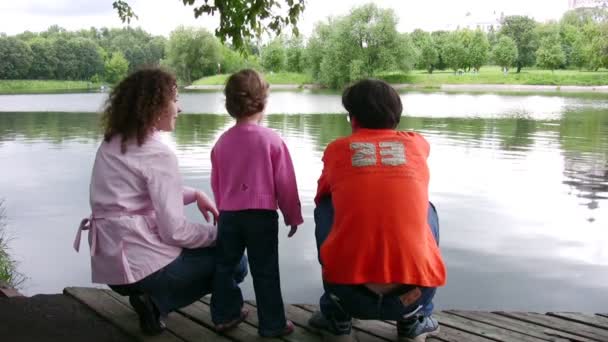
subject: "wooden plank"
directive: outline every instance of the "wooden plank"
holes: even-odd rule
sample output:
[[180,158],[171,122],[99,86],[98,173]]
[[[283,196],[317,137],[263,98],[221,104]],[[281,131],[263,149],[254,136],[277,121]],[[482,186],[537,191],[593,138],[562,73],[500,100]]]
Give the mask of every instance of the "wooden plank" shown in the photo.
[[138,341],[163,342],[182,342],[183,340],[174,335],[170,332],[166,331],[157,336],[147,336],[142,333],[139,326],[139,322],[134,311],[130,310],[102,291],[98,289],[69,287],[64,290],[64,294],[72,297],[85,305],[117,327]]
[[608,318],[596,315],[588,315],[580,313],[564,312],[548,312],[547,315],[572,321],[596,327],[602,329],[608,330]]
[[[395,324],[394,322],[388,322],[364,320],[353,320],[353,327],[358,330],[366,332],[382,338],[386,340],[394,341],[397,334]],[[493,340],[483,337],[475,335],[447,326],[440,326],[440,333],[435,337],[427,339],[428,341],[437,340],[448,342],[460,342],[464,341],[471,342],[488,342]],[[310,312],[318,311],[318,307],[313,305],[296,305]]]
[[495,312],[496,314],[512,318],[539,325],[545,327],[567,332],[576,335],[586,337],[593,340],[605,342],[608,341],[608,331],[586,325],[536,313],[502,312]]
[[442,326],[447,326],[479,336],[502,342],[545,342],[545,340],[524,334],[481,322],[474,321],[454,315],[448,313],[441,312],[434,314]]
[[561,331],[543,327],[538,325],[497,315],[489,312],[469,311],[450,310],[445,312],[471,320],[481,322],[532,336],[548,341],[557,342],[592,342],[593,340],[583,337],[574,335]]
[[[216,342],[229,342],[230,340],[195,322],[176,312],[169,314],[166,320],[167,329],[177,336],[188,342],[213,341]],[[104,291],[131,310],[131,306],[127,297],[122,296],[117,293],[107,290],[109,291]]]
[[[233,340],[238,341],[280,342],[282,340],[275,338],[263,338],[258,335],[256,328],[248,324],[239,324],[238,326],[221,334]],[[210,312],[210,307],[202,302],[198,301],[186,307],[179,310],[179,312],[202,325],[211,329],[215,329],[213,324]]]

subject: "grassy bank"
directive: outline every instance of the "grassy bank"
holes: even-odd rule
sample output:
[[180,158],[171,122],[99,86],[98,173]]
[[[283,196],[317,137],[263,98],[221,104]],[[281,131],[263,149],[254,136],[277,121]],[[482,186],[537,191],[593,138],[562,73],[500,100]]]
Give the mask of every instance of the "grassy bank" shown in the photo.
[[[416,70],[409,73],[396,72],[378,74],[377,77],[393,84],[411,84],[426,88],[438,88],[443,84],[499,84],[522,85],[546,85],[563,86],[567,85],[586,86],[608,85],[608,70],[602,70],[595,72],[571,70],[557,70],[553,72],[549,70],[524,69],[518,74],[513,70],[505,76],[499,67],[482,67],[480,73],[467,73],[460,75],[456,74],[452,71],[437,71],[431,74],[421,70]],[[309,84],[314,82],[308,74],[289,73],[266,73],[265,76],[270,84]],[[228,75],[223,74],[203,78],[196,81],[192,85],[224,85]]]
[[94,83],[86,81],[49,80],[0,80],[0,94],[31,93],[57,92],[66,91],[71,91],[95,89],[99,89],[101,84]]
[[568,85],[585,86],[608,85],[608,70],[602,70],[595,72],[571,70],[557,70],[553,72],[549,70],[524,69],[518,74],[513,70],[505,76],[499,67],[483,67],[478,74],[471,73],[467,73],[460,75],[456,74],[452,71],[437,71],[430,75],[426,71],[416,70],[408,74],[400,73],[388,73],[377,76],[391,83],[406,83],[419,85],[423,87],[437,87],[443,84],[501,84],[524,85],[550,85],[561,86]]
[[0,282],[17,289],[25,280],[24,276],[16,270],[16,262],[12,259],[8,253],[8,239],[6,231],[6,219],[4,205],[4,201],[0,199]]
[[[297,85],[314,83],[312,79],[308,74],[300,73],[295,73],[281,72],[279,73],[264,73],[264,76],[270,84],[297,84]],[[192,83],[192,85],[224,85],[226,81],[230,74],[221,74],[219,75],[211,76],[202,78]]]

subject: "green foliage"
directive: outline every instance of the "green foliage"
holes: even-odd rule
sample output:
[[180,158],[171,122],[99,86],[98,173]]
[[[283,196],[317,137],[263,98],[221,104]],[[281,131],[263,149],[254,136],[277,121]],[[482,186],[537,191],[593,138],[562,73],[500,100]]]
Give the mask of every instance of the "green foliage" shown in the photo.
[[465,67],[467,54],[465,47],[457,32],[450,32],[447,38],[447,42],[444,48],[444,61],[448,67],[455,71]]
[[434,71],[436,65],[439,61],[439,54],[436,48],[431,39],[425,41],[420,48],[420,54],[418,66],[422,67],[430,73]]
[[493,52],[493,59],[496,64],[507,70],[515,64],[517,60],[518,54],[517,46],[514,40],[507,36],[501,36],[498,41],[494,48]]
[[114,52],[111,57],[105,63],[104,71],[104,75],[105,81],[111,84],[115,84],[119,82],[123,78],[127,75],[129,68],[129,63],[121,52]]
[[90,83],[94,80],[86,81],[49,80],[0,80],[0,94],[34,93],[58,92],[63,91],[78,91],[98,88],[101,84]]
[[31,79],[50,79],[54,78],[58,62],[52,42],[48,39],[37,37],[30,40],[29,44],[32,51],[33,60],[29,72],[28,77]]
[[304,67],[304,45],[303,40],[301,36],[293,36],[287,41],[287,45],[285,53],[286,55],[286,70],[290,72],[294,72],[298,73],[303,71]]
[[167,48],[167,62],[171,69],[174,70],[178,78],[184,82],[189,83],[204,76],[215,74],[218,72],[218,65],[221,61],[221,45],[217,38],[205,29],[186,28],[182,26],[171,32]]
[[282,37],[278,37],[264,47],[262,48],[261,59],[261,64],[264,70],[274,72],[284,71],[286,67],[286,56],[285,45],[283,41]]
[[4,200],[0,199],[0,283],[4,283],[13,288],[17,288],[21,286],[25,280],[25,277],[17,271],[17,263],[13,260],[9,254],[8,237],[5,231],[6,227],[6,218],[4,204]]
[[467,64],[474,68],[477,72],[488,60],[490,50],[490,46],[489,42],[485,33],[479,30],[474,32],[469,45],[467,49]]
[[[312,83],[313,81],[309,75],[300,73],[278,72],[280,73],[265,74],[264,76],[267,81],[271,84],[294,84],[299,85]],[[222,74],[218,75],[210,76],[199,79],[192,84],[194,85],[225,85],[226,81],[230,74]]]
[[384,71],[397,70],[408,71],[414,62],[414,56],[411,41],[406,37],[398,33],[396,29],[397,20],[395,13],[391,10],[381,9],[372,4],[354,8],[348,16],[330,19],[325,23],[321,23],[317,25],[307,47],[306,59],[312,73],[313,79],[326,86],[333,88],[339,88],[350,82],[362,77],[369,77]]
[[536,23],[532,18],[524,16],[508,16],[503,19],[502,27],[500,33],[509,37],[515,41],[518,51],[518,57],[516,63],[518,74],[523,67],[535,65],[535,52],[538,46],[537,40]]
[[560,39],[557,33],[553,34],[555,35],[544,37],[541,42],[540,46],[536,53],[537,63],[538,67],[549,69],[553,71],[554,70],[562,66],[565,62],[566,58],[561,46]]
[[[297,22],[305,6],[305,0],[287,0],[283,1],[271,0],[244,1],[240,0],[216,0],[212,2],[206,0],[198,7],[195,0],[182,0],[183,4],[194,6],[194,13],[196,18],[204,14],[213,15],[217,12],[220,18],[219,27],[215,30],[215,34],[223,42],[230,41],[237,49],[242,50],[246,47],[247,40],[259,36],[264,32],[272,32],[279,36],[285,26],[291,26],[294,34],[298,35]],[[133,17],[138,18],[125,0],[118,0],[112,4],[122,20],[129,22]],[[288,5],[282,8],[281,3]]]
[[29,70],[33,61],[33,55],[30,46],[26,43],[13,37],[0,37],[0,79],[19,79],[28,77]]

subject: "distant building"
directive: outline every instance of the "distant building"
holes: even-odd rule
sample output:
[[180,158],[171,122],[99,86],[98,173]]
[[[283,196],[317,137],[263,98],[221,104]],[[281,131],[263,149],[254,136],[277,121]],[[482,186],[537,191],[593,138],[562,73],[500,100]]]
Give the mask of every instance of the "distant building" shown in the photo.
[[502,20],[504,17],[504,13],[497,13],[497,11],[493,11],[495,12],[482,14],[476,13],[468,12],[457,22],[449,24],[445,27],[445,30],[450,31],[461,29],[466,29],[475,30],[480,29],[481,31],[488,32],[492,30],[498,31],[501,26]]
[[608,0],[568,0],[570,10],[580,8],[608,8]]

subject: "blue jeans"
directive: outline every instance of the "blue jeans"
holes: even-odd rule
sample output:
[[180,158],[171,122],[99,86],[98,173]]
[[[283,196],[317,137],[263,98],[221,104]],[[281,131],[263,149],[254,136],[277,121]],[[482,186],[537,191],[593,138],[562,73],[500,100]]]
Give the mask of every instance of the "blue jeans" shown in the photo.
[[[433,309],[432,301],[437,288],[422,287],[413,285],[403,285],[384,295],[379,295],[373,292],[363,285],[355,285],[333,284],[324,282],[324,293],[320,299],[320,307],[323,314],[330,322],[332,332],[336,334],[349,334],[351,327],[351,318],[389,320],[400,321],[416,315],[431,316]],[[315,225],[315,234],[318,251],[330,232],[333,223],[334,209],[330,196],[322,199],[314,211]],[[439,244],[439,225],[437,213],[433,204],[429,202],[428,222],[437,243]],[[412,302],[405,300],[403,296],[415,290],[420,289],[419,297]]]
[[[170,312],[191,304],[211,292],[217,257],[215,247],[194,249],[183,249],[182,253],[173,261],[166,266],[141,280],[133,284],[121,285],[110,285],[111,289],[122,295],[148,294],[163,316]],[[232,270],[231,277],[237,283],[242,282],[247,274],[247,261],[244,256]]]
[[257,305],[259,324],[258,331],[261,336],[274,336],[280,334],[286,326],[286,321],[280,285],[279,263],[278,256],[278,215],[276,211],[268,210],[244,210],[240,211],[221,211],[218,224],[217,255],[218,260],[215,274],[211,304],[213,323],[218,324],[226,323],[239,317],[243,301],[242,293],[232,275],[232,271],[242,257],[246,248],[251,272]]

